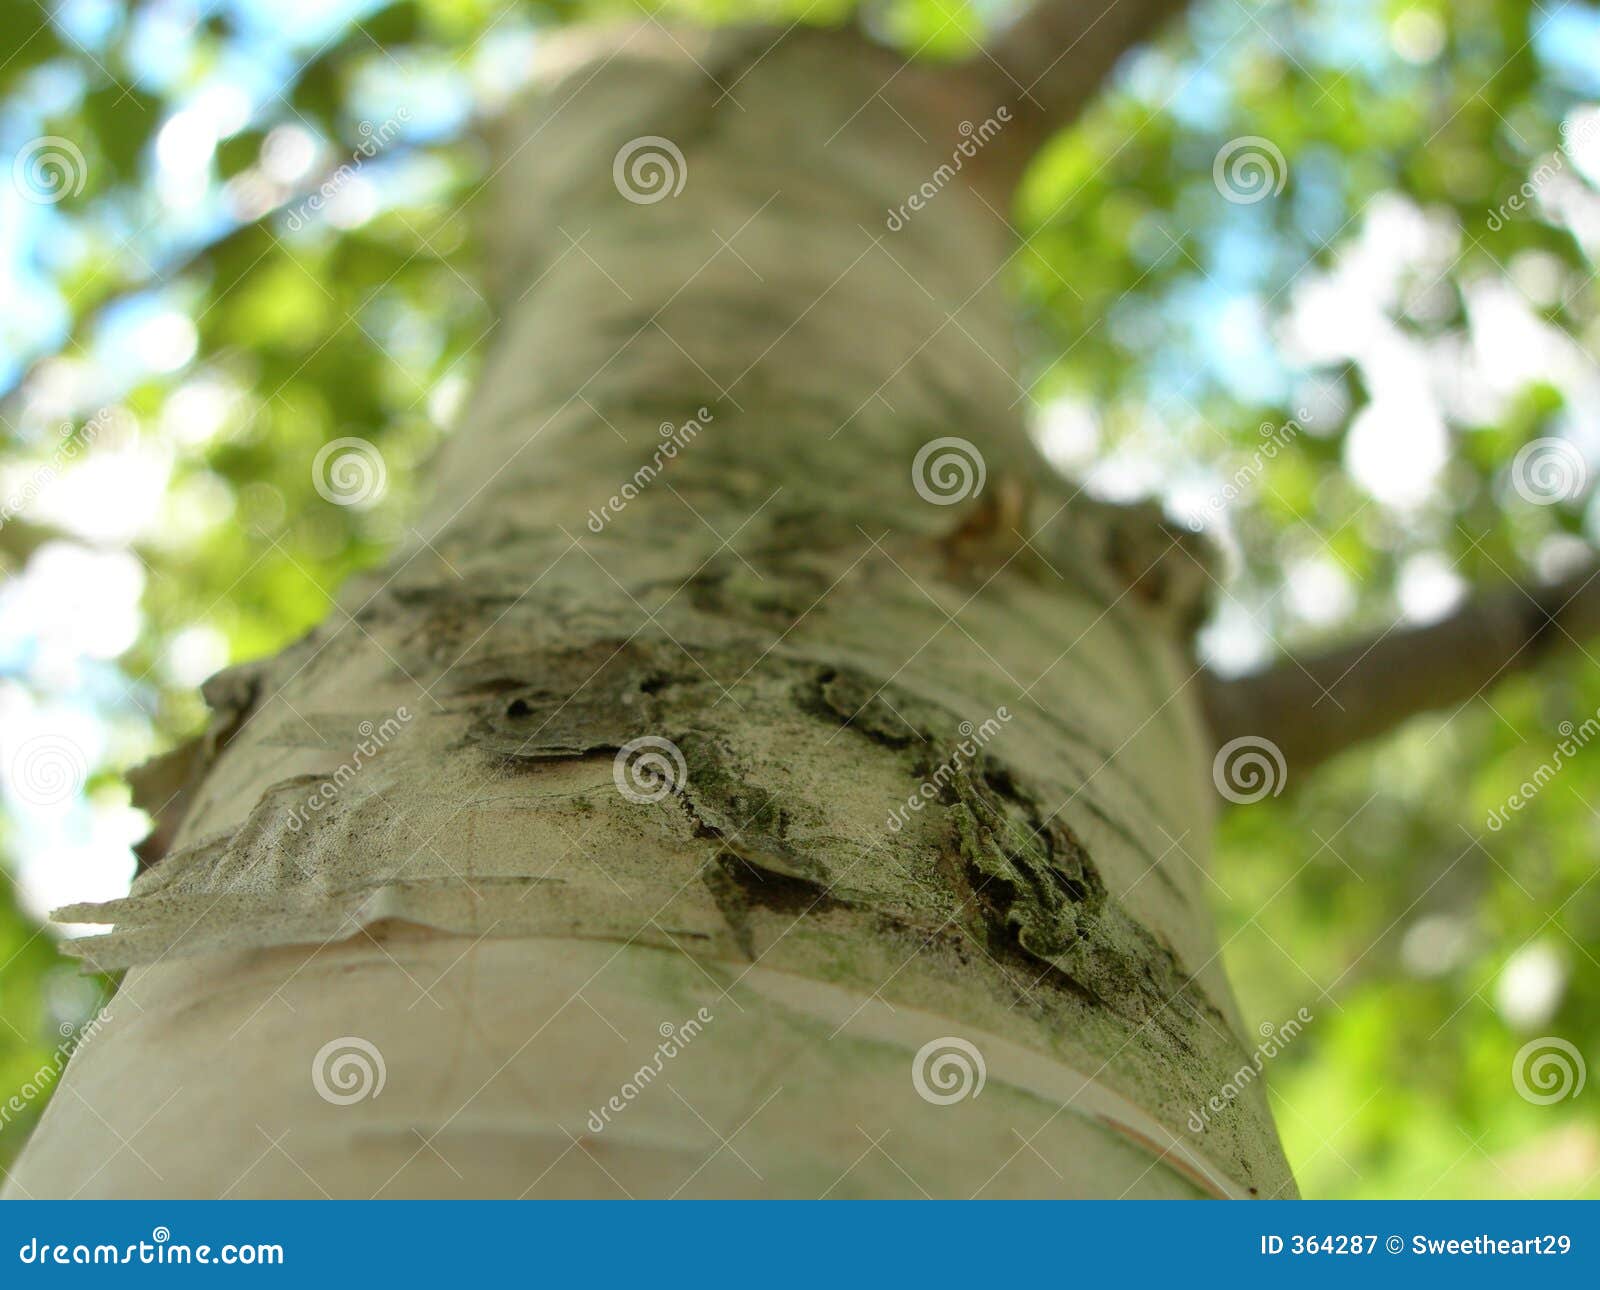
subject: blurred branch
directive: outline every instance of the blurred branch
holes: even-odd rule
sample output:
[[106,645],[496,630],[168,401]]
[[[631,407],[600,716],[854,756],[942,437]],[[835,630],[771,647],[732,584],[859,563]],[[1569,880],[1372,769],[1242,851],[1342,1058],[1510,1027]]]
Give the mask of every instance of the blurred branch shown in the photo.
[[1600,632],[1600,565],[1591,564],[1554,584],[1511,586],[1472,600],[1454,614],[1426,626],[1392,629],[1372,640],[1305,657],[1290,656],[1260,672],[1233,680],[1206,675],[1203,705],[1217,746],[1242,736],[1272,740],[1294,774],[1301,773],[1355,744],[1381,735],[1417,713],[1460,705],[1501,680],[1528,670],[1552,654],[1577,649]]
[[[272,228],[272,221],[285,210],[303,202],[337,178],[342,163],[329,163],[320,173],[279,197],[271,206],[252,217],[242,219],[225,232],[178,253],[141,275],[113,283],[69,318],[66,334],[50,349],[31,358],[12,380],[0,383],[0,401],[12,400],[45,364],[74,348],[87,353],[95,327],[114,309],[139,294],[170,286],[188,277],[212,269],[217,262],[264,233],[271,241],[270,250],[283,245]],[[405,160],[423,154],[423,150],[396,147],[386,160]],[[5,413],[10,416],[13,410],[6,406]],[[143,257],[133,256],[143,265]]]
[[0,571],[14,575],[24,567],[37,549],[49,541],[60,539],[72,540],[70,535],[53,526],[41,524],[12,516],[0,523]]
[[73,348],[86,351],[92,331],[114,308],[140,293],[159,289],[203,268],[218,254],[242,242],[263,226],[265,221],[280,208],[275,207],[257,218],[237,225],[228,231],[138,278],[127,279],[110,286],[91,303],[70,318],[66,333],[58,344],[32,358],[11,381],[0,385],[0,399],[9,399],[20,391],[42,366]]
[[1009,25],[998,31],[969,67],[1015,116],[1010,149],[1017,173],[1049,137],[1072,122],[1091,101],[1125,52],[1155,36],[1167,21],[1188,7],[1190,0],[1038,0]]

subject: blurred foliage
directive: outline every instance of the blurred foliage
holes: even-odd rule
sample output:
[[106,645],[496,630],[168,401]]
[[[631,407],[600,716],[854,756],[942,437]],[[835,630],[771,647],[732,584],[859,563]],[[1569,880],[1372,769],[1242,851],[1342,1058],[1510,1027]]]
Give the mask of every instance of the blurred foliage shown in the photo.
[[[0,526],[0,717],[22,723],[65,712],[94,730],[95,772],[64,815],[9,798],[4,856],[21,895],[0,902],[0,1095],[52,1063],[63,1029],[92,1014],[101,987],[60,966],[32,894],[92,846],[122,857],[136,833],[117,771],[194,732],[202,716],[195,685],[214,666],[278,648],[328,613],[331,590],[403,533],[422,460],[445,430],[491,326],[474,274],[473,200],[487,173],[477,126],[517,90],[541,29],[586,17],[640,17],[634,0],[346,0],[159,0],[120,7],[107,0],[0,0],[0,142],[8,159],[53,139],[67,182],[0,205],[0,270],[11,307],[0,321],[5,496],[29,499]],[[1600,245],[1600,20],[1593,5],[1473,0],[1201,0],[1164,40],[1126,62],[1112,91],[1040,158],[1020,200],[1025,245],[1016,262],[1042,444],[1060,466],[1111,496],[1154,490],[1219,534],[1231,561],[1204,647],[1223,668],[1438,611],[1468,587],[1555,569],[1596,532],[1589,496],[1534,506],[1509,485],[1518,449],[1549,435],[1600,461],[1596,252]],[[1308,1195],[1600,1195],[1600,1137],[1582,1099],[1538,1107],[1515,1094],[1510,1063],[1529,1037],[1558,1034],[1600,1061],[1600,887],[1593,884],[1600,762],[1583,752],[1500,831],[1484,823],[1574,724],[1600,709],[1600,673],[1582,651],[1444,718],[1411,727],[1223,820],[1214,874],[1229,967],[1250,1024],[1316,1017],[1268,1071],[1290,1157]],[[960,57],[1004,6],[959,0],[681,0],[654,11],[663,19],[853,22],[921,57]],[[137,602],[126,640],[77,635],[75,614],[101,608],[92,587],[33,637],[15,623],[32,569],[65,549],[116,555]],[[387,492],[370,508],[327,506],[314,492],[308,459],[341,435],[378,443],[389,468]],[[1265,140],[1262,200],[1229,200],[1220,160],[1239,139]],[[14,1154],[43,1098],[0,1127],[0,1166]],[[315,196],[340,166],[360,161],[328,201]]]

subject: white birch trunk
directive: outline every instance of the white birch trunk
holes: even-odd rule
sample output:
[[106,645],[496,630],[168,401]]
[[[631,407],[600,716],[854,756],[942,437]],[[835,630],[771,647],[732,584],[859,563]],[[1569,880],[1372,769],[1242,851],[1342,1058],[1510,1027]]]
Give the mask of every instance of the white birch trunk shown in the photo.
[[[934,178],[994,108],[843,34],[679,36],[651,28],[614,38],[557,71],[509,128],[489,216],[501,327],[438,474],[429,538],[346,592],[324,628],[276,657],[226,673],[209,687],[218,725],[173,851],[120,903],[65,914],[117,926],[82,950],[105,967],[131,966],[106,1026],[77,1054],[10,1184],[21,1195],[667,1195],[912,1196],[1292,1194],[1260,1084],[1250,1082],[1196,1133],[1192,1117],[1251,1056],[1223,978],[1204,885],[1213,795],[1184,637],[1197,594],[1187,556],[1153,520],[1117,518],[1054,483],[1027,443],[1002,274],[1013,242],[976,156]],[[626,200],[612,179],[618,149],[647,134],[672,139],[687,163],[682,192],[648,204]],[[970,440],[984,459],[984,490],[955,506],[930,503],[912,483],[918,450],[943,436]],[[641,803],[618,790],[618,749],[649,736],[679,750],[671,789]],[[983,1088],[948,1102],[923,1046],[950,1037]],[[344,1090],[328,1044],[353,1036],[383,1076]],[[928,182],[936,193],[892,231],[885,218]]]

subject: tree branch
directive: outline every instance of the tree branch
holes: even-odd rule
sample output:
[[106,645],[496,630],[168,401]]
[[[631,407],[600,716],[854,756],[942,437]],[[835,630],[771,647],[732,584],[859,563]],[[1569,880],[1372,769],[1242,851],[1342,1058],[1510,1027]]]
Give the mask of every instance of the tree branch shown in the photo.
[[1217,747],[1242,736],[1268,739],[1281,750],[1291,775],[1299,775],[1354,744],[1381,735],[1417,713],[1461,704],[1499,680],[1530,669],[1553,653],[1572,648],[1600,632],[1600,565],[1590,565],[1554,584],[1509,587],[1474,600],[1449,617],[1425,626],[1390,630],[1377,639],[1302,658],[1288,657],[1259,673],[1235,679],[1205,678],[1204,706]]
[[998,31],[969,67],[1013,113],[1017,123],[1010,130],[1018,174],[1026,161],[1052,134],[1071,123],[1090,102],[1125,52],[1157,35],[1164,23],[1188,7],[1190,0],[1039,0],[1008,26]]
[[[219,258],[265,230],[270,232],[271,221],[286,209],[309,198],[337,176],[339,167],[330,164],[310,181],[289,192],[263,212],[239,222],[208,241],[185,249],[143,275],[108,286],[102,294],[69,319],[64,337],[46,350],[31,356],[10,381],[0,385],[0,409],[19,392],[42,365],[73,348],[87,351],[95,328],[109,314],[134,296],[173,284],[190,275],[208,269]],[[422,154],[422,150],[396,148],[392,155],[402,160]]]

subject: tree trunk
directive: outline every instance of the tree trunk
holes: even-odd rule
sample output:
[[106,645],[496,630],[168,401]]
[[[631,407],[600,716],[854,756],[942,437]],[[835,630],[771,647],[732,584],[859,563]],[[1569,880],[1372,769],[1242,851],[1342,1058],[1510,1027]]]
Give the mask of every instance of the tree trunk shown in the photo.
[[217,715],[173,850],[120,902],[62,913],[116,928],[78,946],[95,964],[130,968],[105,1026],[77,1053],[10,1186],[33,1195],[782,1195],[787,1196],[1284,1195],[1294,1190],[1258,1082],[1216,1096],[1251,1057],[1222,973],[1204,885],[1213,789],[1185,637],[1203,579],[1157,519],[1072,498],[1029,447],[1002,277],[1014,241],[982,152],[1006,120],[961,78],[910,66],[844,32],[685,34],[649,28],[564,44],[536,99],[507,122],[487,220],[501,327],[438,472],[434,509],[388,570],[346,589],[325,627],[274,658],[227,672],[207,688]]

